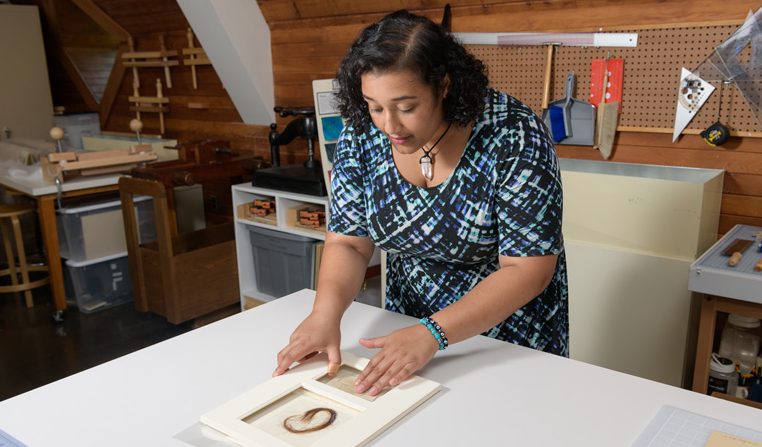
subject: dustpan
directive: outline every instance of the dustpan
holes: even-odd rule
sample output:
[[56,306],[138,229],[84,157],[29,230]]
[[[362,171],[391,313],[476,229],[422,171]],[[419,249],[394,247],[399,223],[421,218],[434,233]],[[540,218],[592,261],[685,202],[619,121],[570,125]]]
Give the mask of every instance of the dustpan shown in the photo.
[[[567,145],[584,145],[593,146],[594,142],[594,133],[596,112],[594,107],[589,103],[572,97],[575,85],[575,74],[569,73],[566,80],[565,93],[565,97],[559,100],[554,101],[549,104],[549,108],[555,106],[564,109],[564,120],[570,127],[566,133],[568,137],[557,143]],[[552,124],[550,120],[550,115],[547,111],[543,113],[543,119],[548,128],[552,128]]]

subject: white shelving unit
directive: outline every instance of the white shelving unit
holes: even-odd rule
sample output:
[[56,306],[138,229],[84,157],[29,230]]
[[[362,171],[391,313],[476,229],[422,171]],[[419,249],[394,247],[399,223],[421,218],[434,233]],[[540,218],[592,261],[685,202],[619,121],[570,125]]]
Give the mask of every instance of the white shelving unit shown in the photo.
[[[298,225],[297,213],[298,209],[308,206],[320,206],[328,213],[328,198],[255,187],[247,183],[232,186],[232,193],[233,206],[235,214],[235,233],[238,264],[238,274],[242,308],[246,309],[271,300],[278,298],[259,291],[256,285],[256,276],[254,268],[249,226],[259,227],[314,239],[325,240],[325,228],[317,230]],[[250,215],[249,206],[254,199],[266,199],[275,201],[275,215],[264,218]]]

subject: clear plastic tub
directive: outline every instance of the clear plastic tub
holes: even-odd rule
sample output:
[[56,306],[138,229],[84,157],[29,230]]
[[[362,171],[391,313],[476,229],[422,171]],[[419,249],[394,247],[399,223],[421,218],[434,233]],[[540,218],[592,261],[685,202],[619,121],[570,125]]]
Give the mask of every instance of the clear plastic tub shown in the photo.
[[[120,200],[112,200],[89,203],[85,205],[69,207],[59,209],[57,219],[60,251],[61,257],[77,262],[81,262],[113,255],[126,251],[125,233]],[[145,196],[139,196],[134,199],[138,223],[140,243],[150,242],[156,239],[152,198]]]
[[81,312],[90,313],[124,303],[132,300],[132,292],[128,258],[126,251],[118,254],[82,262],[78,262],[70,260],[66,262],[67,274],[67,295],[72,298]]

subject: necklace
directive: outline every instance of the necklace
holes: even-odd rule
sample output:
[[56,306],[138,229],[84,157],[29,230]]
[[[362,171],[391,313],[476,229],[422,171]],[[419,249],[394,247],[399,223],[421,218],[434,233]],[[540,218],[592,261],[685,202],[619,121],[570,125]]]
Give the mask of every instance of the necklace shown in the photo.
[[428,150],[423,146],[420,148],[424,153],[424,155],[420,157],[419,162],[421,169],[421,173],[427,180],[431,180],[433,177],[433,168],[434,160],[432,156],[431,157],[431,152],[443,138],[449,130],[453,122],[450,122],[445,130],[442,134]]

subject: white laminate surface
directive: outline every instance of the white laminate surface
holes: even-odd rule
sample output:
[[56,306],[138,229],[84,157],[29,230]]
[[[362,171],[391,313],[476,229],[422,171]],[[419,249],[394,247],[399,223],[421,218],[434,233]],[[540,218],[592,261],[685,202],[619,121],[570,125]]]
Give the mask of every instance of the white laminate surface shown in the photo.
[[[0,172],[0,184],[7,186],[31,196],[35,197],[57,193],[57,189],[54,183],[43,180],[41,173],[37,175],[24,176],[18,175],[11,175],[7,172]],[[71,191],[104,186],[116,185],[121,174],[109,174],[107,175],[78,177],[64,182],[62,186],[62,192]]]
[[[443,385],[443,390],[378,437],[372,444],[387,446],[626,446],[632,443],[664,404],[758,430],[762,425],[762,411],[674,387],[483,337],[474,337],[439,354],[420,374]],[[31,446],[180,446],[197,423],[199,416],[270,378],[277,352],[286,344],[291,331],[311,308],[314,292],[304,290],[7,400],[0,403],[0,428]],[[356,339],[381,335],[416,322],[411,318],[354,302],[345,316],[342,325],[342,348],[360,356],[371,356],[373,352],[359,346]]]
[[[57,193],[57,189],[54,183],[44,179],[40,162],[30,166],[24,164],[18,161],[26,156],[43,157],[54,150],[54,144],[48,141],[31,139],[15,138],[7,141],[0,141],[0,184],[7,186],[34,197]],[[108,174],[97,176],[83,176],[68,180],[63,185],[62,191],[71,191],[117,184],[120,174]]]

